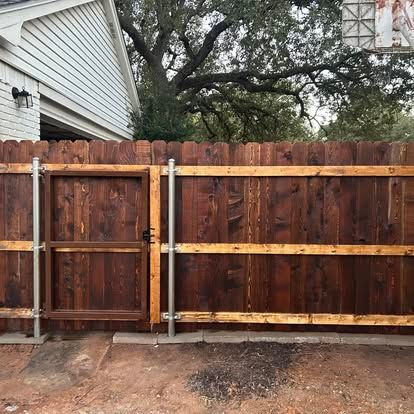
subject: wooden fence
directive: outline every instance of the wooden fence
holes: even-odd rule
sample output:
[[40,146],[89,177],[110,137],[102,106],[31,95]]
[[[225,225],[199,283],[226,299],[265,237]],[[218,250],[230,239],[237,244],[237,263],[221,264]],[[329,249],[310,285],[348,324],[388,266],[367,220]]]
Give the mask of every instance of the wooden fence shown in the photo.
[[[166,238],[167,197],[164,166],[170,157],[175,158],[179,171],[177,178],[177,309],[183,322],[228,322],[284,324],[413,326],[414,319],[414,144],[389,143],[274,143],[241,145],[149,142],[77,142],[0,143],[0,233],[0,306],[4,308],[31,308],[31,184],[26,164],[38,155],[51,174],[46,174],[45,195],[51,176],[69,168],[84,173],[72,176],[56,177],[53,184],[54,196],[48,196],[44,211],[50,216],[51,230],[43,217],[46,265],[45,307],[50,329],[150,329],[150,323],[160,323],[161,311],[165,311],[167,291],[165,246]],[[147,282],[140,231],[145,227],[145,200],[149,200],[148,207],[153,236],[150,252],[150,275]],[[137,167],[149,174],[149,196],[145,197],[144,184],[119,176],[108,177],[108,171],[137,171]],[[28,329],[31,322],[5,318],[0,324],[1,329]],[[84,172],[93,169],[104,177],[86,177]],[[27,174],[5,174],[20,169]]]

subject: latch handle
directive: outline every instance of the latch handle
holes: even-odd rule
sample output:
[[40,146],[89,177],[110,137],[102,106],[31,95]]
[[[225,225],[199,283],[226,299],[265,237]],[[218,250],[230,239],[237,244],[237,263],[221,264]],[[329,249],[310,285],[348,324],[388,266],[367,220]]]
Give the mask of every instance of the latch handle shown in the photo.
[[148,229],[143,231],[143,236],[142,236],[144,241],[151,244],[154,243],[151,240],[151,239],[153,236],[153,234],[151,234],[151,229]]

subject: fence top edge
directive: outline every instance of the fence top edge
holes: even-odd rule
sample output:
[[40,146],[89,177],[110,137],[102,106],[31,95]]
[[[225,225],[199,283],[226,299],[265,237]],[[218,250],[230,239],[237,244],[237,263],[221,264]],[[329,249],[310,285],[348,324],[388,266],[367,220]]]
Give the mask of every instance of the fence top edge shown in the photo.
[[202,145],[237,145],[247,147],[245,146],[258,145],[289,145],[302,144],[310,146],[313,145],[321,145],[325,146],[332,145],[344,146],[355,145],[371,145],[375,146],[382,145],[414,145],[414,142],[401,140],[395,141],[384,140],[368,141],[363,140],[347,141],[326,140],[328,141],[316,140],[311,141],[303,140],[294,140],[290,141],[286,140],[276,141],[256,141],[236,142],[214,141],[195,141],[191,140],[179,141],[171,141],[160,139],[155,140],[139,139],[131,141],[127,140],[123,141],[107,141],[95,140],[89,141],[79,138],[80,139],[66,140],[18,140],[12,139],[0,140],[0,144],[7,145],[34,145],[39,143],[53,145],[72,145],[82,143],[88,145],[99,143],[105,144],[109,142],[113,145],[130,144],[137,144],[146,145],[159,144],[168,145],[173,143],[175,145],[185,144]]

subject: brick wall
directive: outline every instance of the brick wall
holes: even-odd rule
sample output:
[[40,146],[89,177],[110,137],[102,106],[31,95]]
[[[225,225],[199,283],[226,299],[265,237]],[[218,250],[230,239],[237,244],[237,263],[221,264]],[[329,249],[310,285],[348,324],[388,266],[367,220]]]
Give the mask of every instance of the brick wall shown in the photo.
[[[5,63],[0,61],[0,140],[14,139],[17,140],[40,140],[40,106],[38,81],[18,71]],[[34,106],[31,108],[19,108],[15,102],[11,94],[11,90],[15,85],[20,91],[24,85],[25,90],[33,95],[33,102]]]

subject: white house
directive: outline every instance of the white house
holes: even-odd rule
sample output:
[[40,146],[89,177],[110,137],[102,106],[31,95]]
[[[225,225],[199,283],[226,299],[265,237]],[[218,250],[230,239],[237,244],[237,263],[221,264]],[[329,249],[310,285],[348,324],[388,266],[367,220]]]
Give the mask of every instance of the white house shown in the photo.
[[[0,139],[28,139],[33,140],[46,139],[77,138],[116,140],[132,139],[132,131],[129,124],[131,111],[139,111],[139,102],[135,83],[113,0],[0,0]],[[33,106],[28,108],[15,94],[24,91],[32,95]]]

